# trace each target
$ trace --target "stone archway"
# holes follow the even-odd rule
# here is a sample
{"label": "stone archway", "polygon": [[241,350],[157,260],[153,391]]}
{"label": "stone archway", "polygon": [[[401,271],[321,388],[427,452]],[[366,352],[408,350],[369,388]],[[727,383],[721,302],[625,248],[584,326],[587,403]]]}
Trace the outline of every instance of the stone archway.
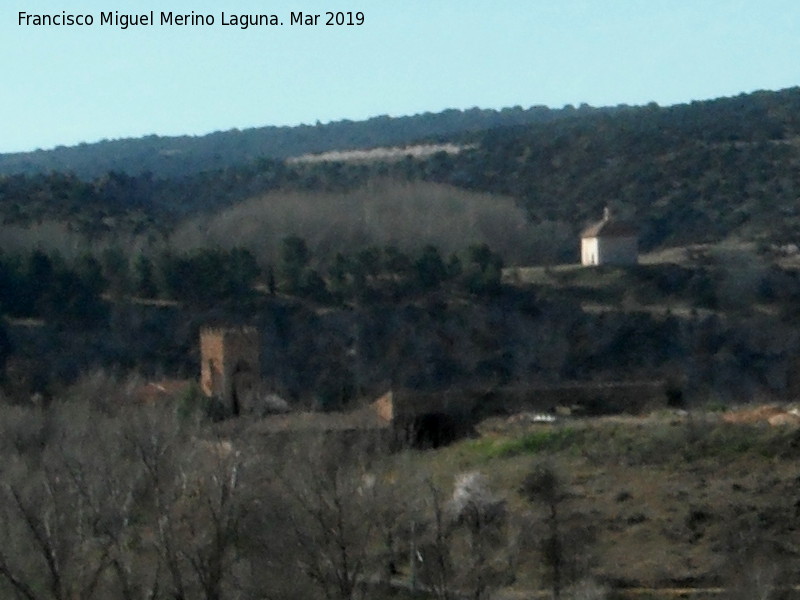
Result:
{"label": "stone archway", "polygon": [[457,421],[453,416],[442,412],[417,414],[411,421],[407,434],[409,443],[414,447],[422,449],[439,447],[450,444],[458,438],[459,428]]}
{"label": "stone archway", "polygon": [[239,415],[243,412],[252,409],[253,401],[254,397],[257,392],[258,377],[251,365],[247,362],[243,360],[239,360],[235,365],[231,374],[231,404],[230,408],[233,415]]}

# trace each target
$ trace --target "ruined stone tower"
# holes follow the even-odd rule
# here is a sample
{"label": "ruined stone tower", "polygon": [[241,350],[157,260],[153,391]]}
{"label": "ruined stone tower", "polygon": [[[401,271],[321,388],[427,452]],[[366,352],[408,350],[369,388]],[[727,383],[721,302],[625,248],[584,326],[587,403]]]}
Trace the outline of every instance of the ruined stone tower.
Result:
{"label": "ruined stone tower", "polygon": [[250,326],[238,328],[203,328],[200,333],[201,369],[201,389],[206,396],[218,398],[235,416],[246,410],[252,405],[258,390],[260,375],[259,347],[260,343],[258,331]]}

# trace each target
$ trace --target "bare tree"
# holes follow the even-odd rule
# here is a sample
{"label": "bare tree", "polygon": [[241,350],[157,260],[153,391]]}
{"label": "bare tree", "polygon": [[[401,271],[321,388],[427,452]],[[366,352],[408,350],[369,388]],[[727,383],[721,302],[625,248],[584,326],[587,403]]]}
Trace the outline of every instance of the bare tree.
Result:
{"label": "bare tree", "polygon": [[204,441],[188,435],[163,415],[152,415],[143,419],[129,431],[129,438],[144,472],[147,483],[148,509],[153,516],[154,542],[157,565],[165,571],[169,597],[178,600],[199,597],[209,600],[221,600],[226,597],[226,591],[234,585],[231,579],[237,557],[236,547],[239,537],[242,516],[247,509],[248,497],[241,479],[243,464],[242,456],[226,440]]}
{"label": "bare tree", "polygon": [[507,516],[506,503],[491,492],[487,479],[482,473],[470,472],[457,476],[450,507],[455,524],[465,529],[467,552],[459,580],[460,586],[474,600],[484,600],[502,581],[506,564],[498,558],[499,550],[505,546],[505,527]]}
{"label": "bare tree", "polygon": [[524,479],[521,490],[522,495],[531,503],[542,503],[546,508],[548,513],[546,519],[548,533],[543,542],[543,553],[546,561],[551,570],[551,583],[553,598],[560,600],[563,587],[563,568],[565,562],[560,510],[566,497],[564,485],[552,464],[546,463],[535,465],[531,473]]}
{"label": "bare tree", "polygon": [[486,477],[480,473],[470,472],[457,475],[452,492],[445,492],[429,478],[424,483],[425,494],[420,500],[416,509],[419,540],[419,554],[415,565],[419,570],[420,582],[439,600],[467,597],[476,600],[487,598],[508,576],[510,563],[505,555],[507,510],[505,501],[495,496],[491,491]]}
{"label": "bare tree", "polygon": [[379,554],[375,549],[380,543],[379,529],[376,525],[376,501],[379,496],[376,488],[383,484],[368,468],[369,456],[362,448],[331,436],[295,444],[282,460],[282,466],[275,481],[283,501],[281,505],[298,574],[305,577],[329,600],[350,600],[364,596],[367,586],[379,568]]}
{"label": "bare tree", "polygon": [[211,456],[203,457],[194,456],[195,460],[207,461],[205,466],[196,462],[193,466],[194,481],[189,483],[195,488],[187,492],[188,497],[178,497],[169,516],[161,515],[167,518],[167,526],[172,528],[171,535],[180,535],[181,547],[179,552],[190,566],[206,600],[223,600],[225,579],[231,575],[236,557],[235,549],[239,534],[241,518],[245,507],[242,496],[243,492],[239,478],[242,464],[240,455],[222,444],[216,449],[212,449]]}
{"label": "bare tree", "polygon": [[64,600],[106,598],[129,600],[221,600],[242,597],[240,574],[248,559],[241,542],[244,517],[254,505],[248,465],[239,451],[227,440],[217,439],[196,423],[181,422],[169,408],[125,407],[123,403],[72,400],[68,403],[56,402],[47,409],[47,418],[39,418],[32,407],[25,415],[16,410],[0,426],[7,435],[0,440],[0,547],[0,593],[30,600]]}
{"label": "bare tree", "polygon": [[106,597],[113,589],[108,577],[118,559],[117,552],[123,529],[127,529],[128,516],[132,506],[131,476],[117,460],[118,456],[104,435],[106,423],[92,422],[101,426],[89,439],[87,414],[82,406],[74,406],[71,414],[57,406],[52,408],[53,422],[45,450],[8,457],[3,475],[4,484],[0,499],[0,520],[4,541],[0,555],[0,574],[22,597],[60,599]]}
{"label": "bare tree", "polygon": [[62,463],[59,467],[64,477],[68,479],[76,491],[80,508],[89,526],[88,533],[104,542],[108,552],[108,569],[113,575],[115,594],[125,600],[154,599],[158,597],[160,564],[153,561],[154,549],[140,534],[135,521],[142,521],[140,501],[146,480],[144,469],[133,457],[133,447],[125,443],[120,427],[128,415],[122,413],[98,422],[98,415],[91,415],[82,422],[84,427],[76,426],[71,427],[72,442],[61,451]]}
{"label": "bare tree", "polygon": [[447,495],[429,477],[424,484],[427,493],[423,496],[420,509],[421,515],[415,517],[421,536],[418,550],[414,549],[411,558],[411,568],[419,570],[420,582],[431,592],[437,600],[451,600],[456,597],[455,584],[455,570],[452,553],[452,539],[453,533],[452,520],[447,508]]}
{"label": "bare tree", "polygon": [[[52,598],[56,600],[66,600],[74,597],[91,598],[95,597],[102,572],[108,567],[108,546],[104,540],[85,537],[82,528],[84,524],[81,514],[75,514],[74,507],[77,497],[74,489],[50,471],[38,473],[24,482],[19,480],[7,482],[4,487],[2,512],[3,528],[12,540],[0,555],[0,572],[18,593],[31,600],[35,598]],[[43,589],[39,589],[34,583],[44,581]]]}

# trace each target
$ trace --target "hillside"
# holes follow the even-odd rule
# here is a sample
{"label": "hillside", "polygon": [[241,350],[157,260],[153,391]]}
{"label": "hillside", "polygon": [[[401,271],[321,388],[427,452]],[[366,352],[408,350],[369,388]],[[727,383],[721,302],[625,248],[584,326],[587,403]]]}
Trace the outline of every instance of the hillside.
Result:
{"label": "hillside", "polygon": [[[0,157],[0,527],[0,597],[52,598],[425,598],[617,600],[677,597],[782,600],[799,597],[800,312],[800,88],[676,106],[467,111],[216,134],[197,138],[144,138]],[[585,268],[577,264],[578,233],[608,205],[640,226],[642,254],[637,265]],[[204,327],[252,327],[240,349],[210,356],[199,340]],[[213,386],[218,373],[231,394],[205,397],[197,384],[201,365]],[[371,412],[377,397],[389,417]]]}
{"label": "hillside", "polygon": [[401,389],[488,389],[586,381],[667,380],[687,407],[702,405],[712,400],[725,404],[757,398],[795,399],[800,389],[797,360],[800,336],[796,326],[800,293],[800,271],[764,263],[743,253],[713,256],[687,265],[641,265],[634,269],[596,268],[506,269],[507,285],[492,284],[492,266],[481,272],[469,253],[462,254],[463,273],[431,283],[431,253],[404,255],[397,251],[366,251],[344,256],[326,268],[303,267],[295,282],[289,261],[277,264],[274,282],[260,272],[246,251],[219,253],[206,248],[196,253],[128,263],[118,254],[106,253],[100,262],[81,258],[72,270],[36,252],[22,261],[0,260],[0,303],[7,318],[0,328],[0,361],[7,360],[5,393],[22,401],[34,393],[52,396],[68,382],[93,369],[194,378],[198,367],[198,329],[206,323],[248,323],[263,332],[262,375],[274,392],[306,408],[335,408],[378,395],[395,386]]}
{"label": "hillside", "polygon": [[[11,319],[9,353],[25,357],[28,372],[43,367],[24,389],[43,391],[94,366],[184,373],[191,370],[197,324],[208,320],[261,322],[272,335],[276,387],[305,401],[326,385],[338,402],[351,398],[353,378],[376,391],[389,377],[408,386],[603,379],[619,377],[686,374],[693,401],[713,394],[738,400],[762,392],[784,398],[792,393],[799,336],[794,325],[800,293],[796,242],[800,237],[800,90],[794,88],[672,107],[620,108],[607,113],[578,108],[549,123],[513,126],[453,136],[461,151],[364,160],[262,160],[180,177],[107,173],[89,180],[65,173],[0,176],[0,306]],[[577,263],[578,233],[607,203],[638,223],[649,262],[629,271],[570,269],[558,265]],[[358,369],[352,365],[350,341],[356,328],[365,344]],[[519,268],[500,280],[502,266]],[[319,350],[315,343],[326,336],[332,341]],[[30,319],[46,320],[40,328],[29,327]]]}
{"label": "hillside", "polygon": [[438,178],[465,187],[506,194],[519,199],[534,221],[547,220],[577,224],[595,220],[605,204],[613,204],[642,226],[641,242],[645,249],[666,245],[718,241],[729,237],[784,242],[800,238],[798,199],[800,192],[800,88],[776,92],[766,92],[663,108],[652,106],[636,108],[609,115],[596,114],[552,124],[526,126],[490,131],[481,136],[475,152],[440,159]]}
{"label": "hillside", "polygon": [[220,131],[201,136],[164,137],[152,135],[136,139],[104,140],[96,143],[21,153],[0,154],[0,174],[41,173],[52,171],[72,172],[83,178],[93,178],[109,171],[117,171],[131,175],[150,173],[160,177],[174,177],[245,164],[261,158],[279,159],[319,152],[401,145],[427,139],[446,138],[500,126],[549,121],[567,117],[573,113],[570,109],[555,109],[539,106],[526,109],[516,107],[495,111],[475,108],[463,111],[455,110],[401,117],[380,116],[357,122],[346,120],[324,124],[277,127],[269,126],[240,130]]}
{"label": "hillside", "polygon": [[[341,419],[330,418],[326,430],[300,425],[287,429],[284,416],[210,423],[194,418],[200,401],[189,393],[145,407],[135,399],[143,380],[117,381],[97,373],[69,389],[45,411],[30,405],[0,405],[0,454],[4,463],[0,516],[6,543],[0,589],[6,598],[54,581],[70,593],[60,597],[117,598],[136,588],[152,597],[202,598],[212,576],[218,598],[462,598],[506,600],[551,597],[579,600],[664,599],[670,598],[797,599],[798,544],[797,469],[800,441],[797,414],[773,406],[738,412],[662,410],[648,415],[588,419],[562,417],[550,424],[535,423],[534,414],[524,413],[482,421],[472,437],[440,449],[388,448],[380,430],[341,429]],[[49,567],[53,555],[64,557],[57,572]],[[771,425],[767,415],[786,417],[783,425]],[[335,582],[350,582],[343,592],[333,593]]]}
{"label": "hillside", "polygon": [[[127,140],[41,153],[41,157],[82,157],[43,164],[42,168],[72,170],[79,175],[60,172],[0,176],[0,214],[4,223],[23,226],[50,220],[67,222],[70,229],[93,237],[132,232],[165,235],[188,217],[219,211],[276,191],[346,194],[388,180],[403,182],[425,181],[487,194],[501,203],[512,197],[534,224],[534,236],[545,251],[528,258],[535,265],[574,260],[576,234],[608,205],[639,224],[643,250],[734,240],[755,241],[763,246],[791,244],[800,239],[800,88],[667,107],[649,106],[595,110],[587,107],[560,110],[448,111],[440,114],[279,130],[294,142],[247,142],[261,130],[220,134],[213,161],[182,150],[174,154],[162,139]],[[460,151],[419,152],[390,150],[361,153],[307,153],[428,140],[454,144]],[[0,158],[0,171],[33,169],[8,156]],[[304,160],[251,159],[263,155],[305,155]],[[215,136],[180,141],[203,149]],[[119,149],[128,146],[146,148],[136,157]],[[145,165],[141,156],[161,156]],[[438,222],[446,231],[447,218]],[[112,167],[118,171],[98,174]]]}
{"label": "hillside", "polygon": [[[588,420],[567,418],[550,425],[535,424],[529,413],[482,422],[478,438],[411,459],[414,467],[433,473],[446,490],[461,472],[484,473],[493,492],[502,496],[519,515],[515,525],[518,547],[527,548],[512,587],[521,593],[502,597],[531,597],[520,590],[539,589],[552,578],[540,540],[548,529],[543,504],[530,506],[521,492],[525,475],[541,464],[554,470],[561,488],[560,505],[564,584],[572,583],[588,577],[622,594],[629,587],[631,596],[650,598],[683,597],[675,588],[737,587],[743,595],[723,594],[722,598],[796,598],[776,594],[774,587],[798,583],[793,576],[797,569],[795,472],[798,432],[796,425],[770,427],[765,419],[749,418],[758,410],[740,413],[663,411],[640,417],[612,417]],[[648,588],[673,588],[660,592]]]}

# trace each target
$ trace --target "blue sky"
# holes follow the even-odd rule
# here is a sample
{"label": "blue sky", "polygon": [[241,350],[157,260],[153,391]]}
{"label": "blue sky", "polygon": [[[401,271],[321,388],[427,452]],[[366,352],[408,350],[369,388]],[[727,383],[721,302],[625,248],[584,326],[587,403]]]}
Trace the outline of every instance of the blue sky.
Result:
{"label": "blue sky", "polygon": [[[195,135],[234,128],[363,119],[382,114],[397,116],[454,108],[581,104],[602,105],[658,103],[666,105],[766,89],[775,90],[800,84],[800,1],[787,0],[229,0],[225,2],[204,0],[2,0],[0,7],[0,153],[143,135]],[[211,13],[218,23],[210,27],[135,27],[124,30],[98,24],[101,10],[137,13],[156,11]],[[363,11],[366,23],[359,27],[289,27],[289,12],[322,13],[326,10]],[[71,14],[93,14],[96,23],[90,27],[19,27],[18,12],[58,14],[68,6]],[[274,13],[286,22],[285,26],[243,29],[220,25],[220,12],[231,14]]]}

